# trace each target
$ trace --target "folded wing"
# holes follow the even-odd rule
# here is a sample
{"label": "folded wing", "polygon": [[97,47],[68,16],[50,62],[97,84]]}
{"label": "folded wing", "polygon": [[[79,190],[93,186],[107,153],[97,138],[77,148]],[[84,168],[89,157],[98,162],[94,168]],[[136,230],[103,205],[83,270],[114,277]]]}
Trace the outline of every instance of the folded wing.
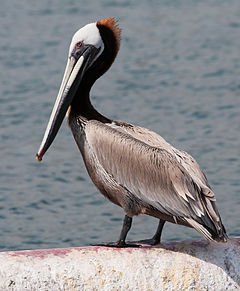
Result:
{"label": "folded wing", "polygon": [[[181,152],[173,148],[169,150],[168,145],[172,147],[162,139],[156,139],[155,144],[149,141],[149,135],[145,135],[147,142],[144,141],[143,134],[136,133],[131,135],[131,129],[115,124],[103,124],[97,121],[89,121],[86,126],[86,139],[91,149],[94,153],[98,161],[108,174],[112,176],[116,182],[122,185],[145,205],[149,205],[164,214],[172,216],[177,220],[182,220],[188,223],[202,234],[209,239],[220,234],[223,228],[214,202],[215,198],[213,193],[205,181],[205,177],[200,168],[195,171],[200,174],[198,175],[195,182],[191,174],[187,169],[192,164],[186,163],[178,154]],[[160,141],[157,147],[158,140]]]}

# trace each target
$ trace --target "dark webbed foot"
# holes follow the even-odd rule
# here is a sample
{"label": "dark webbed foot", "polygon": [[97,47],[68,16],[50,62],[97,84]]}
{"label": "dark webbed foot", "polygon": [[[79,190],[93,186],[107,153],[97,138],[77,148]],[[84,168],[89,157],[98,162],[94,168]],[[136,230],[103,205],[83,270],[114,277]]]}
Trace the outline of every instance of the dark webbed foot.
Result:
{"label": "dark webbed foot", "polygon": [[131,227],[132,222],[132,218],[126,215],[123,221],[123,224],[119,240],[116,242],[102,243],[98,244],[94,244],[94,246],[103,246],[107,247],[124,248],[136,248],[145,247],[140,244],[146,244],[154,246],[160,243],[162,230],[165,223],[165,221],[161,219],[159,221],[158,227],[156,232],[153,238],[134,242],[130,242],[126,243],[125,239],[126,239],[127,234]]}
{"label": "dark webbed foot", "polygon": [[125,216],[123,222],[123,224],[119,240],[116,242],[104,243],[96,244],[96,246],[97,246],[116,247],[117,248],[128,248],[126,247],[138,248],[142,246],[137,244],[131,243],[126,243],[125,239],[126,239],[127,234],[131,227],[132,223],[132,218],[126,215]]}
{"label": "dark webbed foot", "polygon": [[107,247],[122,248],[138,248],[142,247],[141,245],[133,243],[129,243],[117,241],[117,242],[102,243],[94,245],[95,246],[103,246]]}
{"label": "dark webbed foot", "polygon": [[147,244],[153,246],[160,244],[160,240],[158,240],[153,237],[154,238],[142,240],[138,241],[136,241],[136,243],[145,244]]}

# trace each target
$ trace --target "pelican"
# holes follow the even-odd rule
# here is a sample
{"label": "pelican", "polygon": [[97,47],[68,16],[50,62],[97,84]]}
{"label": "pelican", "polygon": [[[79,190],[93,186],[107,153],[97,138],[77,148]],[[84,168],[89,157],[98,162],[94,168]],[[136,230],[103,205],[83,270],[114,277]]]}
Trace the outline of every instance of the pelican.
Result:
{"label": "pelican", "polygon": [[120,29],[117,22],[114,18],[108,18],[87,25],[77,31],[74,35],[70,45],[67,64],[61,85],[41,144],[35,159],[40,161],[52,143],[61,125],[65,115],[83,159],[90,178],[101,193],[113,203],[123,208],[125,215],[119,241],[102,244],[107,246],[118,247],[130,247],[136,244],[126,242],[126,237],[131,227],[133,216],[143,214],[149,215],[159,219],[157,231],[151,239],[140,241],[153,245],[160,243],[163,226],[166,221],[193,228],[210,241],[223,242],[227,241],[227,235],[215,203],[215,197],[205,175],[193,157],[181,150],[176,149],[168,143],[158,134],[148,129],[120,121],[116,121],[104,116],[95,109],[91,103],[89,95],[94,82],[110,68],[119,50],[120,42]]}

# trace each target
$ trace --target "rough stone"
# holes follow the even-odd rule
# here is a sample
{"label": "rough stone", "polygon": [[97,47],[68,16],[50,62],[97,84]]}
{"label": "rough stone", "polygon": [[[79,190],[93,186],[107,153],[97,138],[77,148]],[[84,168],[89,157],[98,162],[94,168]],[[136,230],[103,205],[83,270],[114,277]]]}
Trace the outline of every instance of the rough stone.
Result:
{"label": "rough stone", "polygon": [[99,246],[41,250],[1,252],[0,257],[0,290],[172,290],[240,290],[240,238],[230,238],[227,244],[221,244],[210,243],[204,240],[174,242],[164,243],[156,247],[128,248],[124,249],[110,248]]}

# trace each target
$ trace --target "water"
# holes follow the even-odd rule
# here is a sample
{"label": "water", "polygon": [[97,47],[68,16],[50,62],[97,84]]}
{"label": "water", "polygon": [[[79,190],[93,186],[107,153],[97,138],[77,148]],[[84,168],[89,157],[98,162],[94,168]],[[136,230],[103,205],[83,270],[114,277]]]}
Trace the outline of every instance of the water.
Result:
{"label": "water", "polygon": [[[240,169],[239,147],[240,143],[240,60],[239,56],[240,38],[240,1],[198,1],[192,0],[176,1],[106,1],[71,1],[43,0],[32,4],[28,1],[13,0],[1,2],[0,21],[0,125],[0,227],[1,233],[0,250],[27,249],[76,246],[118,239],[123,213],[121,209],[107,201],[94,187],[88,176],[77,148],[65,122],[54,143],[40,164],[35,161],[35,154],[38,148],[58,90],[65,66],[69,43],[73,33],[87,23],[110,16],[116,16],[122,29],[122,39],[120,52],[111,70],[96,83],[92,91],[92,99],[95,106],[105,115],[115,119],[119,119],[153,129],[178,148],[184,149],[194,156],[206,173],[217,197],[217,204],[229,235],[234,236],[240,235],[239,211]],[[157,221],[153,217],[136,217],[128,239],[141,239],[149,237],[155,232]],[[196,231],[184,227],[167,224],[163,232],[163,240],[200,238]]]}

